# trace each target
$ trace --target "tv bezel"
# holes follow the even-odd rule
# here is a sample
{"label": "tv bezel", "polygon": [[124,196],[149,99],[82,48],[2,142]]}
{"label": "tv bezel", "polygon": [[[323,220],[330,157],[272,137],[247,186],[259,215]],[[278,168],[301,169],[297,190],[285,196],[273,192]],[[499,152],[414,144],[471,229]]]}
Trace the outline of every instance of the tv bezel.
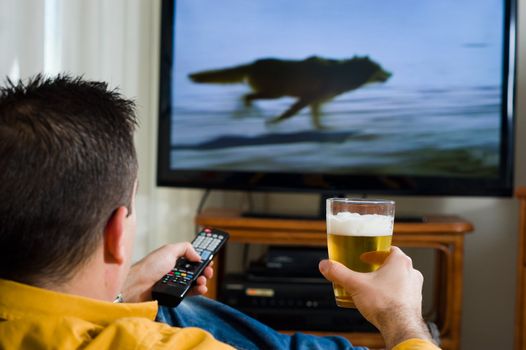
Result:
{"label": "tv bezel", "polygon": [[310,173],[306,174],[274,172],[256,172],[170,169],[171,121],[171,88],[173,69],[173,32],[175,0],[163,0],[161,16],[160,71],[157,158],[157,186],[229,190],[285,192],[306,192],[330,194],[343,194],[428,195],[451,196],[511,196],[513,192],[514,148],[514,122],[516,86],[515,82],[516,48],[516,0],[503,0],[505,8],[503,51],[503,76],[505,80],[502,87],[503,99],[501,114],[501,138],[499,175],[497,179],[466,177],[450,177],[379,175],[375,174],[367,175],[338,175]]}

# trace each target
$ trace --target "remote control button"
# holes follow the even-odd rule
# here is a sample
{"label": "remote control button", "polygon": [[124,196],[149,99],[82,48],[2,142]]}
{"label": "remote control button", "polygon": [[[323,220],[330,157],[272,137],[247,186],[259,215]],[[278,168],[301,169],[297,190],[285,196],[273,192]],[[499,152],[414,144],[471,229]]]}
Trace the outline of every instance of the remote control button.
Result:
{"label": "remote control button", "polygon": [[209,257],[211,253],[210,251],[206,250],[204,251],[203,251],[201,255],[200,255],[202,259],[203,260],[207,260]]}

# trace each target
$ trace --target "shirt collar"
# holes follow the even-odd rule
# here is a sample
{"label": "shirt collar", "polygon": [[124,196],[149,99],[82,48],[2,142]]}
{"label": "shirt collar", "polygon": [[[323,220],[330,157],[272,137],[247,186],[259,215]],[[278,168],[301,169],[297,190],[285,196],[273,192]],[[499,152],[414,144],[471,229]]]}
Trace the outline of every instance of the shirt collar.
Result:
{"label": "shirt collar", "polygon": [[31,316],[37,317],[44,316],[66,316],[75,317],[101,325],[106,325],[120,318],[127,317],[142,317],[154,320],[158,307],[156,301],[140,303],[115,303],[102,301],[74,295],[57,292],[19,283],[12,281],[0,279],[0,318],[8,320]]}

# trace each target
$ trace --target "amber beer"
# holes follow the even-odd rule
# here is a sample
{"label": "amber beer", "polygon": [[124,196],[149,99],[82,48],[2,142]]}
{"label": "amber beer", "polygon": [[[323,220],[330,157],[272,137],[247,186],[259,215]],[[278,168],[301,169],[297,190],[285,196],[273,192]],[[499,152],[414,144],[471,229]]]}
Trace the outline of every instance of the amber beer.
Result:
{"label": "amber beer", "polygon": [[[327,226],[329,258],[343,264],[354,271],[363,272],[371,272],[379,268],[389,251],[392,237],[394,212],[394,202],[381,200],[342,199],[338,198],[327,200]],[[351,308],[355,307],[351,297],[341,286],[333,284],[336,304],[341,307]]]}

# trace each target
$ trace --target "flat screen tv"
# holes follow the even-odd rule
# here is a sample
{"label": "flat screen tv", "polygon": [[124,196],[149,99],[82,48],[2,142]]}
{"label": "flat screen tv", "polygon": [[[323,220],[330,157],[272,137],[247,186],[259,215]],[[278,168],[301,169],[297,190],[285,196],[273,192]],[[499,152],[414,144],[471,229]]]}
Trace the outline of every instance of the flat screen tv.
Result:
{"label": "flat screen tv", "polygon": [[159,130],[157,179],[159,185],[195,188],[362,194],[441,195],[475,195],[504,196],[512,193],[513,173],[513,134],[515,55],[515,2],[510,0],[387,0],[381,1],[359,0],[164,0],[162,6]]}

